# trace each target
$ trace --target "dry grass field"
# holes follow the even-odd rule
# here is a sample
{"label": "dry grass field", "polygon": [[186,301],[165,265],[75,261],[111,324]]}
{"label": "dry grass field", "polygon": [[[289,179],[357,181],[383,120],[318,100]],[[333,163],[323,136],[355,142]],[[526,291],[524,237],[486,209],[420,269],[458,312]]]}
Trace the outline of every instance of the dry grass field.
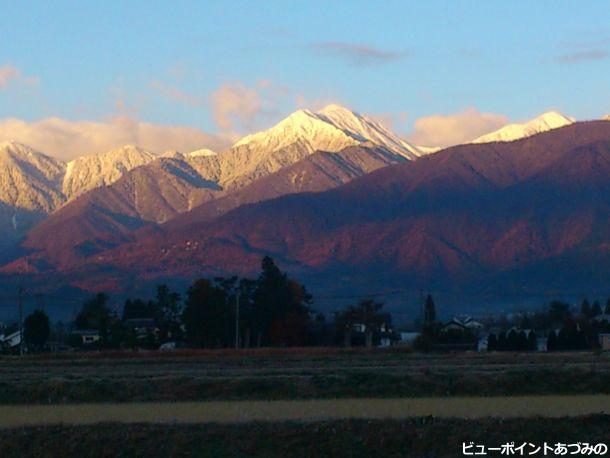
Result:
{"label": "dry grass field", "polygon": [[35,427],[0,430],[0,456],[7,458],[71,456],[80,457],[255,457],[367,457],[462,457],[462,442],[472,442],[490,447],[513,441],[518,445],[524,442],[540,444],[545,441],[551,444],[585,442],[597,443],[607,441],[610,428],[610,416],[598,416],[572,418],[490,419],[467,420],[434,418],[421,418],[401,420],[358,420],[324,421],[313,423],[250,423],[234,425],[214,424],[137,424],[129,425],[108,423],[95,425]]}
{"label": "dry grass field", "polygon": [[106,353],[82,353],[0,358],[0,404],[48,404],[94,402],[129,402],[304,399],[373,397],[381,398],[436,396],[497,396],[567,394],[610,394],[610,353],[490,353],[422,354],[399,349],[367,351],[360,349],[262,349],[242,351],[205,351]]}
{"label": "dry grass field", "polygon": [[52,425],[77,425],[103,423],[159,423],[168,424],[203,423],[230,424],[256,422],[281,422],[290,421],[313,422],[348,419],[399,419],[423,417],[477,419],[490,417],[499,418],[539,417],[552,418],[571,417],[610,412],[610,395],[548,396],[418,398],[372,399],[368,398],[352,399],[262,401],[218,401],[194,402],[95,404],[0,406],[0,428]]}
{"label": "dry grass field", "polygon": [[610,355],[606,353],[488,353],[422,354],[400,349],[367,351],[360,349],[266,349],[242,351],[199,351],[111,353],[81,353],[0,358],[0,457],[54,456],[128,456],[293,457],[334,456],[369,457],[384,456],[447,457],[461,456],[461,442],[471,441],[494,445],[509,441],[599,442],[607,439],[610,416],[601,413],[610,411]]}

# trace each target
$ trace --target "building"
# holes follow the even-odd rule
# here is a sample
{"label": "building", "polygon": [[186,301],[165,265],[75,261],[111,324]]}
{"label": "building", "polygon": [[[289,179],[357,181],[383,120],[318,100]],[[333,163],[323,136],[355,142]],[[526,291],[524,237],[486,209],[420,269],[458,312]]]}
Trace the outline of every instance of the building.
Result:
{"label": "building", "polygon": [[156,324],[154,319],[150,318],[134,318],[132,319],[127,319],[123,321],[124,326],[134,331],[137,339],[140,340],[147,338],[147,336],[152,335],[156,338],[160,331]]}
{"label": "building", "polygon": [[412,345],[415,341],[421,334],[420,332],[400,332],[399,336],[400,338],[399,342],[403,345]]}
{"label": "building", "polygon": [[7,349],[12,350],[18,349],[21,343],[21,333],[19,330],[9,334],[3,336],[2,342],[3,346]]}
{"label": "building", "polygon": [[[71,335],[80,338],[80,343],[83,345],[92,345],[100,340],[100,334],[98,330],[92,329],[82,329],[80,330],[74,330]],[[71,339],[76,340],[75,337]]]}

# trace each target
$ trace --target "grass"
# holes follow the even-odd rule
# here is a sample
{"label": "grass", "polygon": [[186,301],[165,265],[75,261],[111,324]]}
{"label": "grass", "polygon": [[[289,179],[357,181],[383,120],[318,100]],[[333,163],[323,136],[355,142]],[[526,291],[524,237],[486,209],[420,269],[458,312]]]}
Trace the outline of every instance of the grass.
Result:
{"label": "grass", "polygon": [[88,426],[56,426],[0,430],[0,457],[14,457],[74,456],[83,457],[173,457],[184,456],[207,457],[307,457],[330,456],[365,457],[451,457],[462,456],[462,443],[471,441],[488,446],[499,446],[503,443],[513,441],[518,445],[524,442],[546,443],[605,442],[610,428],[610,416],[599,415],[573,418],[545,419],[540,418],[499,420],[492,419],[472,420],[439,419],[430,417],[396,421],[392,420],[352,420],[311,423],[259,423],[236,425],[170,425],[138,424],[128,425],[107,423]]}
{"label": "grass", "polygon": [[231,351],[203,351],[138,353],[80,354],[0,359],[0,404],[164,401],[309,399],[322,398],[454,396],[486,396],[556,394],[593,394],[610,393],[610,355],[587,353],[565,354],[478,354],[424,355],[401,351],[373,351],[329,349],[263,349],[239,352]]}

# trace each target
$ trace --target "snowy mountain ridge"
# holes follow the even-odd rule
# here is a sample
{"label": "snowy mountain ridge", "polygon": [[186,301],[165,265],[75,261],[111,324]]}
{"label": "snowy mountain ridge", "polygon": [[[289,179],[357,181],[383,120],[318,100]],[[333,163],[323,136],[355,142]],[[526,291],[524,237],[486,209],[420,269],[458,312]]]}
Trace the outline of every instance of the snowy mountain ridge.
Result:
{"label": "snowy mountain ridge", "polygon": [[504,142],[508,141],[512,141],[531,136],[536,134],[565,126],[573,123],[575,120],[555,111],[549,111],[533,119],[523,123],[516,123],[507,125],[495,131],[476,138],[472,143]]}

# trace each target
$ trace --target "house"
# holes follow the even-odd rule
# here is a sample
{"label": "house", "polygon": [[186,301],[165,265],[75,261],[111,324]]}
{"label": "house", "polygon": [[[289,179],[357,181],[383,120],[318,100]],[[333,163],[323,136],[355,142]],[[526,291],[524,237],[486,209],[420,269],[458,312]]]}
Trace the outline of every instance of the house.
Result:
{"label": "house", "polygon": [[481,323],[475,320],[472,317],[468,316],[461,320],[460,320],[463,325],[467,328],[477,332],[483,329],[484,325]]}
{"label": "house", "polygon": [[540,352],[544,352],[548,351],[547,343],[549,338],[545,337],[537,337],[536,340],[536,351]]}
{"label": "house", "polygon": [[4,336],[2,340],[3,345],[7,348],[10,349],[15,349],[19,347],[21,343],[21,333],[19,330]]}
{"label": "house", "polygon": [[602,350],[610,350],[610,333],[600,333],[598,337],[599,339],[599,343]]}
{"label": "house", "polygon": [[137,339],[145,339],[149,335],[153,334],[156,338],[160,331],[155,322],[154,318],[135,318],[131,319],[127,319],[123,321],[124,326],[131,329],[135,332]]}
{"label": "house", "polygon": [[459,319],[454,317],[448,322],[441,327],[440,332],[445,333],[452,331],[464,331],[468,329]]}
{"label": "house", "polygon": [[75,330],[70,334],[73,336],[77,336],[77,338],[80,338],[80,343],[83,345],[92,345],[100,340],[100,334],[98,330],[92,329],[83,329],[79,330]]}
{"label": "house", "polygon": [[421,334],[420,332],[400,332],[399,336],[400,338],[399,342],[403,345],[409,345],[414,343],[415,341]]}
{"label": "house", "polygon": [[605,322],[610,323],[610,314],[604,313],[605,314],[600,314],[593,317],[593,320],[600,323]]}

